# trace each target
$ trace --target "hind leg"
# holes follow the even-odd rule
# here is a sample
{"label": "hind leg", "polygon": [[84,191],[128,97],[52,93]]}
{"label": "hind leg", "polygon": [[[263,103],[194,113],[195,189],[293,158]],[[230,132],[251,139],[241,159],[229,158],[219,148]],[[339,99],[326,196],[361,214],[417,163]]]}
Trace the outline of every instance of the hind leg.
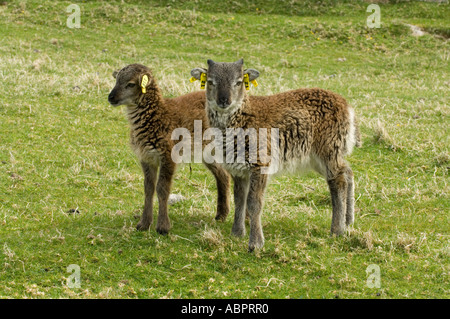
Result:
{"label": "hind leg", "polygon": [[347,206],[348,184],[347,180],[346,167],[335,170],[328,170],[327,175],[327,180],[329,187],[331,196],[332,204],[332,215],[331,234],[340,235],[344,233],[346,224]]}
{"label": "hind leg", "polygon": [[350,167],[347,167],[346,173],[347,187],[347,197],[346,218],[346,226],[351,225],[354,221],[354,201],[355,203],[354,194],[354,176],[352,171]]}
{"label": "hind leg", "polygon": [[331,234],[341,235],[345,230],[345,226],[351,224],[353,221],[354,200],[353,189],[353,172],[347,165],[344,160],[331,161],[327,162],[317,157],[311,162],[312,168],[326,178],[329,186],[331,196],[333,213],[332,214],[332,219]]}

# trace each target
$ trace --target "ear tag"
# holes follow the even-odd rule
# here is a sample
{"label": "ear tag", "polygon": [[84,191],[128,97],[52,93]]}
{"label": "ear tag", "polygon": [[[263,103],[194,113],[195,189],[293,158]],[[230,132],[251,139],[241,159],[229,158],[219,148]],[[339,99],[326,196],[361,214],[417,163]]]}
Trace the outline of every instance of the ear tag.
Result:
{"label": "ear tag", "polygon": [[244,78],[243,79],[246,91],[247,90],[251,89],[250,88],[249,74],[248,76],[248,74],[244,74]]}
{"label": "ear tag", "polygon": [[251,81],[251,82],[256,88],[258,85],[258,84],[256,80]]}
{"label": "ear tag", "polygon": [[200,87],[201,89],[205,89],[206,81],[207,77],[206,73],[202,73],[201,76],[200,80],[201,82]]}
{"label": "ear tag", "polygon": [[188,80],[192,83],[195,82],[197,79],[194,77],[192,77]]}
{"label": "ear tag", "polygon": [[148,83],[148,76],[146,75],[145,74],[142,78],[142,79],[141,83],[142,93],[146,93],[146,86]]}

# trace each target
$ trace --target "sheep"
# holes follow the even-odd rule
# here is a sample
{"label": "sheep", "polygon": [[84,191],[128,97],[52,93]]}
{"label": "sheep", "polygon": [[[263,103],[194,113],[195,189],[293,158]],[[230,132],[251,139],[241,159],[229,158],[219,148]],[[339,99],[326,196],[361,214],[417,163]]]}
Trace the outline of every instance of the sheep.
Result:
{"label": "sheep", "polygon": [[[205,110],[205,93],[201,91],[191,93],[174,98],[164,98],[149,67],[139,64],[131,64],[112,74],[116,79],[116,83],[108,97],[109,103],[113,106],[126,105],[126,111],[130,126],[130,143],[141,164],[144,176],[145,199],[143,213],[137,225],[137,230],[148,230],[153,220],[153,198],[155,187],[159,203],[159,210],[156,231],[161,234],[167,234],[171,226],[168,214],[168,201],[172,180],[176,167],[171,155],[171,151],[174,145],[171,134],[175,128],[186,128],[192,132],[195,120],[200,120],[204,129],[208,128]],[[229,212],[229,192],[230,178],[227,172],[216,163],[204,163],[214,176],[216,180],[218,193],[216,220],[224,220]],[[159,168],[159,176],[156,175]]]}
{"label": "sheep", "polygon": [[[338,94],[318,88],[306,88],[289,91],[269,96],[247,96],[243,83],[248,87],[248,83],[258,78],[259,72],[254,69],[243,69],[243,58],[233,63],[217,63],[211,60],[207,60],[208,68],[196,68],[191,71],[192,77],[199,79],[202,73],[206,74],[206,111],[209,121],[210,127],[219,128],[224,133],[231,128],[256,129],[275,129],[274,133],[267,134],[267,143],[272,151],[273,137],[277,133],[278,146],[269,154],[271,158],[270,165],[276,160],[281,171],[314,169],[326,178],[331,195],[332,212],[331,235],[342,235],[347,226],[354,222],[354,178],[352,170],[343,157],[350,154],[354,146],[360,146],[360,135],[353,108]],[[261,222],[264,192],[268,182],[267,163],[263,156],[258,155],[256,161],[249,161],[249,145],[244,145],[246,163],[228,162],[222,164],[234,178],[235,214],[232,235],[245,236],[245,215],[246,209],[250,219],[249,251],[263,247],[264,239]],[[237,144],[237,138],[225,143],[223,150],[231,143],[234,150],[244,147]],[[247,135],[246,143],[250,142]]]}

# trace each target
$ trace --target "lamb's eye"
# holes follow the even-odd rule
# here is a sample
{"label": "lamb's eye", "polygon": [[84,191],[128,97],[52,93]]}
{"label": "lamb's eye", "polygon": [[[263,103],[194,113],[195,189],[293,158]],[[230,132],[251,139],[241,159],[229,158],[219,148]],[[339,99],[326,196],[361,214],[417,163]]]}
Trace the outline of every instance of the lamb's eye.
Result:
{"label": "lamb's eye", "polygon": [[126,88],[131,88],[135,87],[136,84],[134,83],[128,83],[126,86]]}
{"label": "lamb's eye", "polygon": [[208,82],[207,80],[207,84],[211,86],[215,85],[214,84],[213,82],[209,80]]}
{"label": "lamb's eye", "polygon": [[242,85],[242,81],[238,81],[237,83],[236,81],[236,86],[241,86]]}

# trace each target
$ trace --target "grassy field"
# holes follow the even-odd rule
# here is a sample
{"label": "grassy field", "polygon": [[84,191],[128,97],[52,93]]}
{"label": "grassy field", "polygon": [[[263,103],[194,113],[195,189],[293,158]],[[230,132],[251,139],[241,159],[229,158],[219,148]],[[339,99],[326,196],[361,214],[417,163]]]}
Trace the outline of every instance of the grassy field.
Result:
{"label": "grassy field", "polygon": [[[69,28],[66,23],[71,13],[66,11],[71,1],[1,1],[0,43],[0,298],[449,298],[450,251],[449,196],[448,173],[450,165],[449,142],[449,59],[450,9],[448,3],[378,1],[381,11],[381,28],[369,29],[366,25],[368,1],[283,2],[273,0],[232,2],[212,1],[80,1],[80,28]],[[268,188],[262,220],[266,239],[265,248],[252,254],[247,252],[248,237],[240,239],[231,237],[232,215],[224,223],[214,222],[216,190],[212,177],[201,164],[179,167],[172,192],[186,196],[186,200],[170,206],[171,233],[165,237],[156,233],[154,224],[147,233],[134,230],[143,205],[143,179],[139,164],[128,144],[128,123],[122,109],[109,107],[106,97],[114,84],[111,72],[130,63],[142,63],[152,68],[166,97],[199,90],[199,83],[189,83],[190,69],[205,66],[208,57],[218,61],[234,61],[243,56],[246,66],[260,70],[259,87],[250,89],[251,94],[264,95],[301,87],[321,87],[341,94],[354,106],[361,125],[363,144],[348,159],[355,173],[356,221],[344,237],[330,238],[331,205],[327,182],[316,174],[275,177]],[[71,263],[80,267],[81,288],[71,288],[66,284],[72,274],[67,268]],[[380,288],[366,284],[373,274],[365,271],[371,264],[380,267]],[[414,37],[408,24],[420,26],[427,34]]]}

